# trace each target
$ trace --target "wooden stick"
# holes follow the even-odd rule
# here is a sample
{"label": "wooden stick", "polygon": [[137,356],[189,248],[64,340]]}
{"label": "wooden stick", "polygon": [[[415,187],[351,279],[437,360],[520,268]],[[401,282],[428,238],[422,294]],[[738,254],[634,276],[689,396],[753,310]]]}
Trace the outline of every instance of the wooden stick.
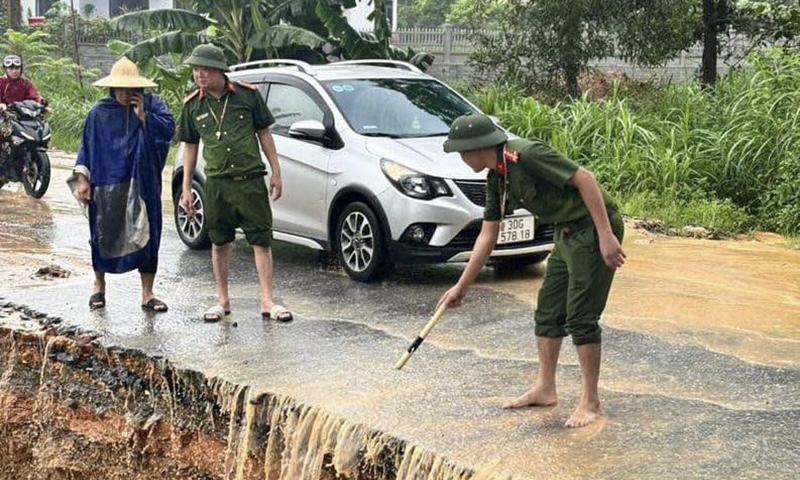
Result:
{"label": "wooden stick", "polygon": [[397,370],[401,370],[412,355],[422,343],[424,339],[433,328],[442,318],[447,308],[446,304],[442,304],[416,338],[410,345],[399,361],[397,363],[395,367]]}

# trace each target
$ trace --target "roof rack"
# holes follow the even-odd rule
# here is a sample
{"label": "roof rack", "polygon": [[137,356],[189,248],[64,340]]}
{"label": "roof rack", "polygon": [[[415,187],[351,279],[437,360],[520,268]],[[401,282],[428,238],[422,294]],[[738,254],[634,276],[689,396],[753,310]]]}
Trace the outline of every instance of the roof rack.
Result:
{"label": "roof rack", "polygon": [[313,74],[313,67],[309,64],[303,61],[287,59],[265,59],[233,65],[228,68],[232,71],[236,71],[257,68],[261,66],[272,65],[276,66],[285,65],[296,66],[302,73]]}
{"label": "roof rack", "polygon": [[331,65],[354,64],[363,64],[381,66],[389,66],[401,68],[418,73],[424,73],[419,68],[410,63],[404,61],[380,59],[366,59],[364,60],[347,60],[335,62]]}

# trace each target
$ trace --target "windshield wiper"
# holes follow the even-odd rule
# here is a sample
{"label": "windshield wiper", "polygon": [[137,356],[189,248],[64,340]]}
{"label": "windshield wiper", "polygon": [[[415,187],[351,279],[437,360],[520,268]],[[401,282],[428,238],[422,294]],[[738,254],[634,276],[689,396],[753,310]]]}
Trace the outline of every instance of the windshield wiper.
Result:
{"label": "windshield wiper", "polygon": [[436,133],[427,133],[413,134],[405,135],[404,138],[425,138],[430,137],[447,136],[449,132],[438,132]]}
{"label": "windshield wiper", "polygon": [[362,133],[362,135],[370,137],[380,137],[396,139],[422,138],[444,136],[448,135],[448,132],[427,133],[411,134],[413,133],[405,134],[395,134],[385,133],[372,132],[368,133]]}
{"label": "windshield wiper", "polygon": [[398,138],[404,138],[404,136],[396,134],[385,133],[375,132],[372,132],[368,133],[362,133],[363,136],[372,137],[380,137],[397,139]]}

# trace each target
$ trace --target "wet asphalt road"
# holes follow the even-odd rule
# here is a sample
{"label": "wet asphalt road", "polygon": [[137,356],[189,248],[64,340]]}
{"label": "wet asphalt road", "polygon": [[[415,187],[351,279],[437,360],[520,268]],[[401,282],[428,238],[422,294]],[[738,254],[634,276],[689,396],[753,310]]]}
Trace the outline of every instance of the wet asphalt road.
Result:
{"label": "wet asphalt road", "polygon": [[[461,266],[407,267],[377,285],[355,283],[307,249],[278,243],[275,248],[275,292],[277,301],[293,309],[296,322],[281,324],[260,319],[257,278],[250,249],[240,237],[232,248],[232,316],[220,324],[204,324],[199,315],[215,299],[209,252],[193,252],[182,247],[169,217],[165,223],[156,293],[171,306],[168,314],[148,315],[139,308],[139,279],[136,273],[107,277],[107,310],[88,312],[91,276],[83,275],[33,286],[0,285],[0,296],[103,334],[103,341],[167,357],[177,364],[290,397],[429,448],[460,463],[476,467],[500,458],[504,471],[520,478],[796,478],[800,459],[800,345],[791,338],[785,363],[753,362],[698,343],[636,329],[605,327],[601,394],[608,417],[585,429],[569,430],[562,427],[580,396],[580,373],[571,343],[565,342],[559,373],[559,407],[508,411],[498,408],[504,399],[521,393],[531,380],[535,365],[532,294],[541,282],[541,268],[523,272],[524,287],[503,291],[491,270],[485,272],[461,309],[449,311],[401,372],[392,368],[408,344],[425,324],[439,295],[457,279]],[[88,256],[88,228],[77,210],[55,200],[48,220],[35,229],[54,248]],[[744,341],[734,333],[717,339],[718,343]]]}

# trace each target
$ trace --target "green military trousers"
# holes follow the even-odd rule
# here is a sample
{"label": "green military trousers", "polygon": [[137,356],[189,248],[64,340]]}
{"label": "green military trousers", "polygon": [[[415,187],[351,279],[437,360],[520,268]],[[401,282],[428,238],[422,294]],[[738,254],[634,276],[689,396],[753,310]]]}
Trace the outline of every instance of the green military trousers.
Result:
{"label": "green military trousers", "polygon": [[[535,335],[543,337],[562,337],[570,335],[574,344],[579,345],[601,342],[601,330],[599,321],[606,304],[615,271],[605,265],[599,247],[598,235],[592,221],[585,228],[575,229],[573,225],[560,225],[555,227],[555,247],[548,260],[543,286],[538,294],[537,306],[535,314]],[[624,233],[624,223],[619,213],[615,212],[610,215],[610,222],[614,233],[621,243]]]}
{"label": "green military trousers", "polygon": [[224,177],[208,177],[205,186],[205,195],[206,199],[205,212],[209,237],[214,245],[223,245],[234,241],[237,227],[242,229],[249,244],[266,247],[270,247],[272,242],[272,214],[268,190],[263,175],[258,175],[250,179],[239,181]]}

